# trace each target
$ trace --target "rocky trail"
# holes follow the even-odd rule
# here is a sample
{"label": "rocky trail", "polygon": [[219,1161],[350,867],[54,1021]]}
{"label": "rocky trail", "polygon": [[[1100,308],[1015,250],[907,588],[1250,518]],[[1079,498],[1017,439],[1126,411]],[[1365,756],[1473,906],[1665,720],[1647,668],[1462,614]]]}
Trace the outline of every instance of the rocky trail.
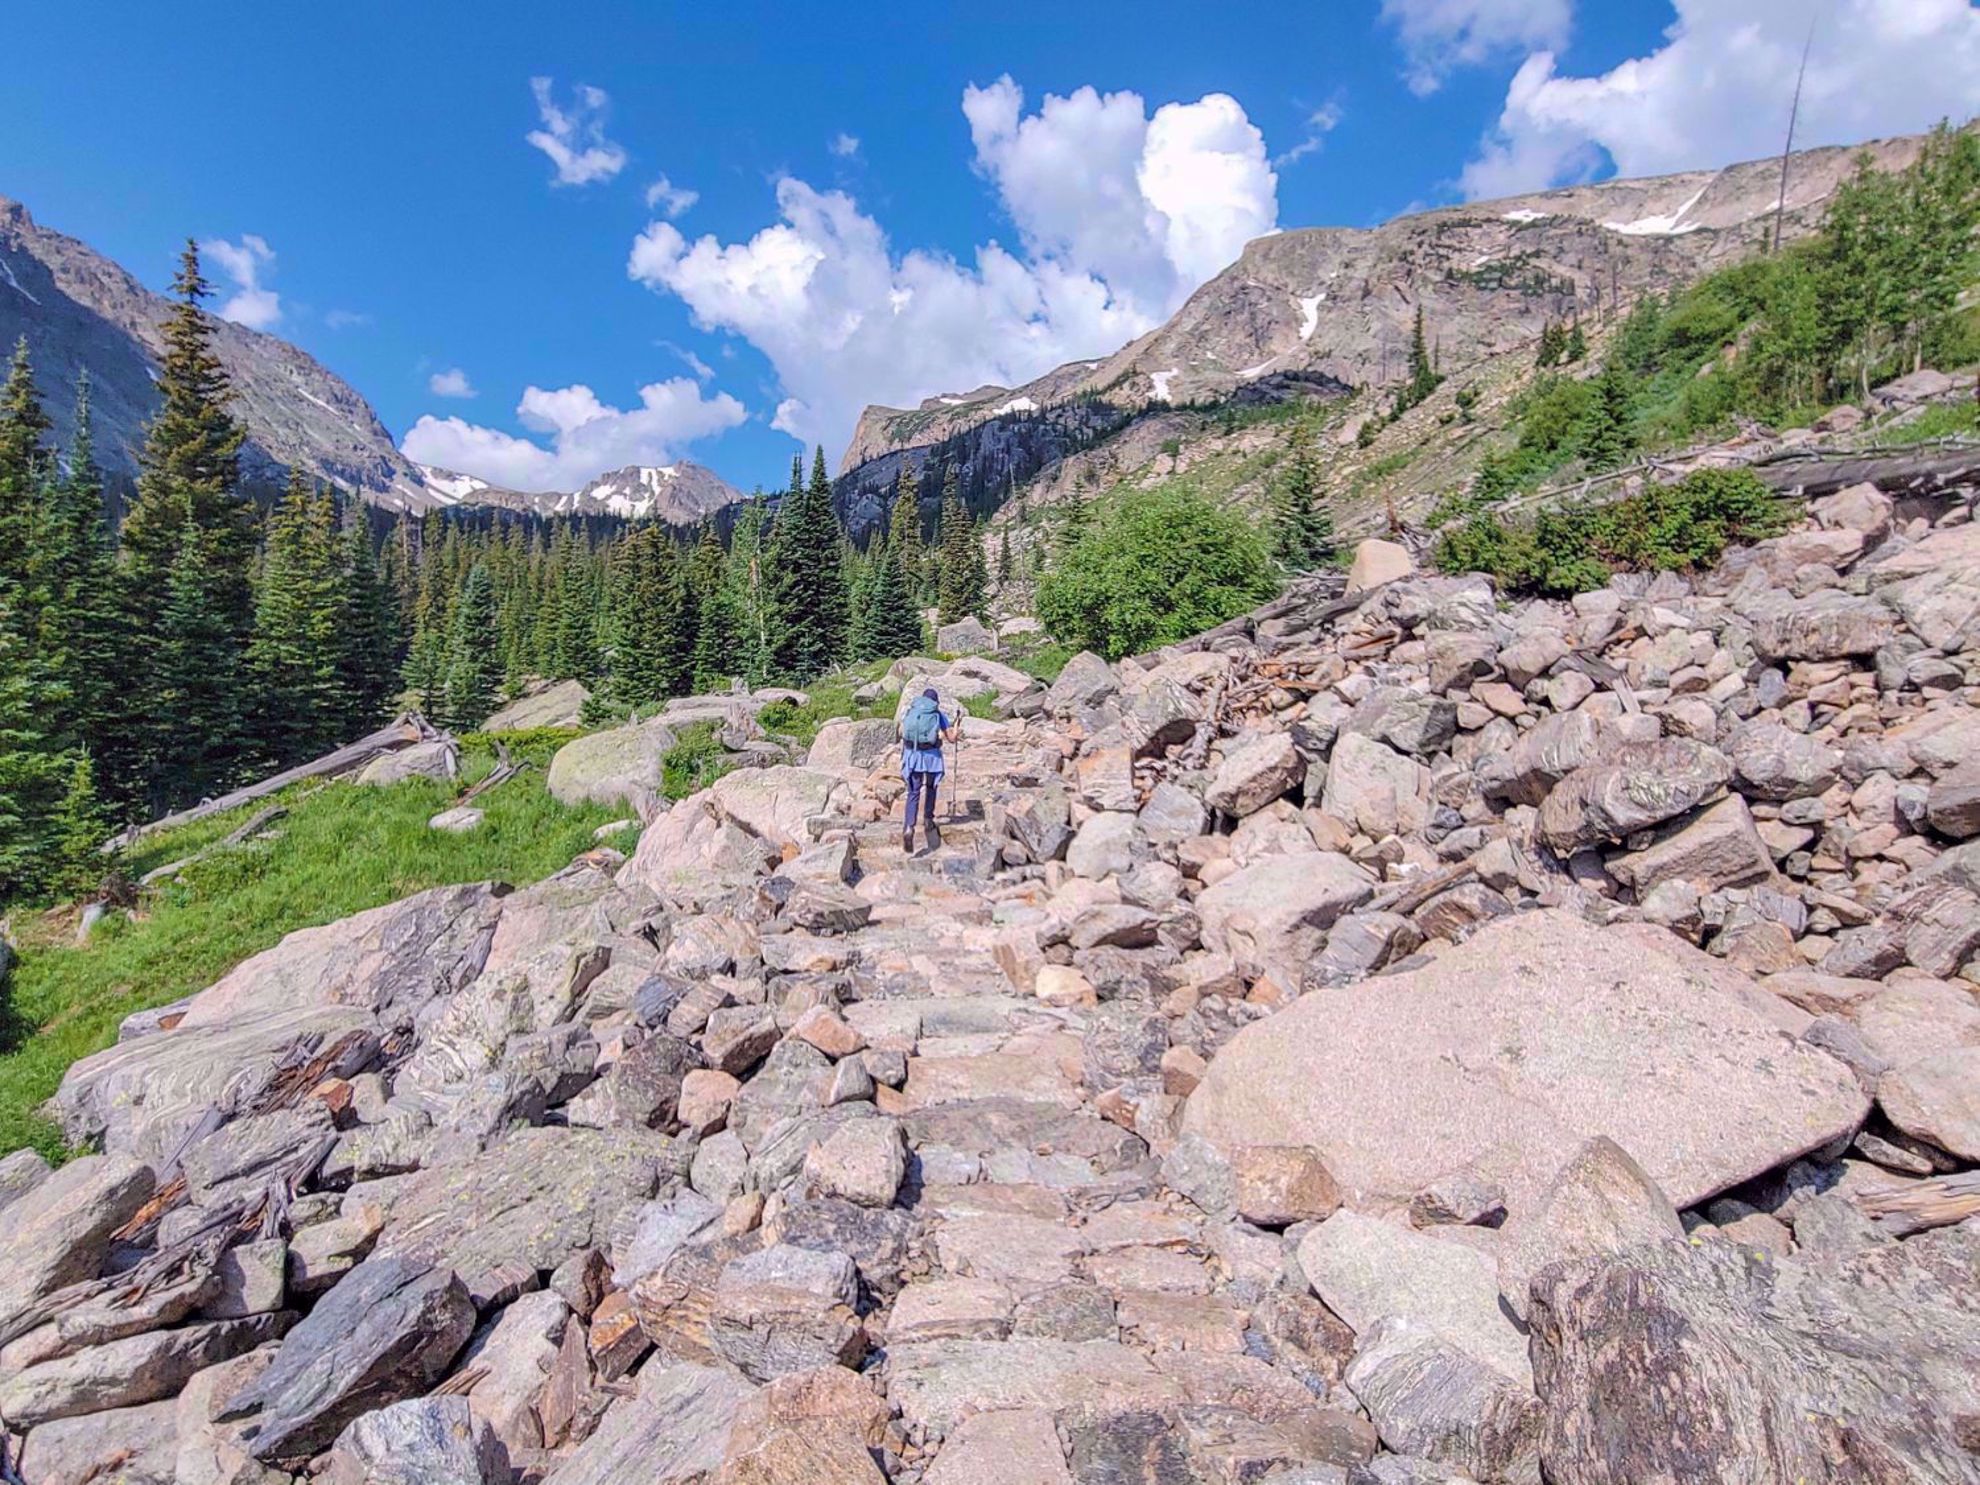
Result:
{"label": "rocky trail", "polygon": [[1309,581],[1241,625],[1135,662],[1078,656],[1049,688],[990,658],[900,661],[886,688],[991,700],[996,720],[971,717],[939,852],[903,854],[892,723],[830,722],[802,762],[743,768],[669,808],[655,790],[669,717],[576,743],[549,783],[634,800],[650,817],[631,857],[600,847],[533,887],[447,886],[289,938],[70,1069],[53,1110],[91,1153],[51,1172],[29,1151],[0,1160],[0,1407],[9,1480],[271,1485],[297,1480],[576,1485],[1353,1485],[1976,1481],[1980,1459],[1980,537],[1964,485],[1891,497],[1866,483],[1815,500],[1803,525],[1693,578],[1625,576],[1572,602],[1506,602],[1482,579],[1417,575],[1401,550],[1366,543],[1349,582]]}

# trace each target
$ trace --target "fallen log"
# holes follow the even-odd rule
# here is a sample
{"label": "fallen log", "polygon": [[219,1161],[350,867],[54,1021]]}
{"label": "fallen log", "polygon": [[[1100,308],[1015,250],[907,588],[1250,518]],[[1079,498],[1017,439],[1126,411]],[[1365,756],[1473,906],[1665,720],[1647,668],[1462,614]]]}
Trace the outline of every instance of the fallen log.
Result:
{"label": "fallen log", "polygon": [[1980,443],[1950,441],[1943,443],[1881,449],[1874,448],[1822,453],[1792,452],[1773,455],[1751,466],[1761,481],[1778,493],[1815,499],[1859,483],[1871,483],[1887,493],[1930,493],[1980,480]]}
{"label": "fallen log", "polygon": [[167,878],[176,876],[197,862],[216,853],[239,845],[287,813],[286,806],[270,805],[258,811],[240,826],[220,839],[187,856],[153,869],[139,879],[139,886],[148,886]]}
{"label": "fallen log", "polygon": [[1931,1178],[1893,1190],[1878,1189],[1864,1192],[1855,1197],[1859,1209],[1883,1230],[1897,1237],[1904,1237],[1933,1228],[1954,1225],[1980,1213],[1980,1170]]}
{"label": "fallen log", "polygon": [[529,766],[527,760],[514,760],[500,739],[490,738],[497,753],[497,763],[488,775],[461,793],[456,802],[456,807],[465,805],[505,783]]}
{"label": "fallen log", "polygon": [[237,808],[304,780],[339,774],[358,768],[377,757],[422,742],[437,740],[443,735],[415,711],[401,715],[384,728],[307,763],[300,764],[252,784],[146,824],[133,826],[107,840],[99,851],[109,856],[153,835]]}

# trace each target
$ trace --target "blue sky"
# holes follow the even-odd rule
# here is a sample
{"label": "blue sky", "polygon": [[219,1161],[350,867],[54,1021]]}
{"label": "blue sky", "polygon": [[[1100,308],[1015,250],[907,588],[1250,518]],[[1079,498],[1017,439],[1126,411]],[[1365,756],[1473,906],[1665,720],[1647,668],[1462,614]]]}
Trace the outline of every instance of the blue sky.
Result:
{"label": "blue sky", "polygon": [[[1811,0],[1342,0],[1313,4],[1010,4],[945,7],[599,4],[123,4],[15,7],[8,86],[0,100],[0,191],[162,288],[183,237],[205,240],[225,311],[298,342],[361,390],[410,452],[508,484],[565,489],[607,466],[687,455],[743,486],[778,480],[801,436],[837,459],[859,406],[1026,378],[1072,357],[1104,354],[1167,315],[1250,236],[1278,227],[1372,224],[1409,208],[1587,178],[1715,165],[1777,149]],[[1965,0],[1812,0],[1817,17],[1801,141],[1842,142],[1980,112],[1980,10]]]}

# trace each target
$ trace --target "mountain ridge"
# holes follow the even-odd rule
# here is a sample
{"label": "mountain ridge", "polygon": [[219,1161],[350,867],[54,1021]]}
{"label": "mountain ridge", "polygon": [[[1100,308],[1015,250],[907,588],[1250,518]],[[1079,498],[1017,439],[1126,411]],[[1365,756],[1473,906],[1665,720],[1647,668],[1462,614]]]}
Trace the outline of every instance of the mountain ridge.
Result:
{"label": "mountain ridge", "polygon": [[[1108,356],[1066,363],[1024,384],[929,397],[913,409],[866,407],[839,467],[845,476],[886,455],[943,442],[1029,403],[1034,410],[1096,395],[1125,411],[1227,396],[1243,383],[1272,373],[1313,372],[1356,386],[1400,380],[1418,307],[1451,367],[1535,341],[1544,322],[1595,312],[1605,303],[1682,283],[1758,247],[1771,228],[1780,181],[1780,158],[1711,169],[1583,184],[1398,216],[1376,227],[1297,227],[1252,240],[1234,263],[1198,288],[1172,317]],[[1900,169],[1916,156],[1924,135],[1797,151],[1791,158],[1782,238],[1798,238],[1813,230],[1836,187],[1866,152],[1880,170]]]}

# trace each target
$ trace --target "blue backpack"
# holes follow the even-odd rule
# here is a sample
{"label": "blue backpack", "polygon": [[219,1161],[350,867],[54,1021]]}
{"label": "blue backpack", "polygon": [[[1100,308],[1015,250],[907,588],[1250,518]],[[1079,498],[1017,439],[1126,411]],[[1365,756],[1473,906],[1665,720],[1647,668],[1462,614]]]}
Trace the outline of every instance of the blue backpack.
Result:
{"label": "blue backpack", "polygon": [[917,697],[903,718],[902,735],[908,745],[918,748],[939,747],[942,726],[942,717],[937,704],[925,697]]}

